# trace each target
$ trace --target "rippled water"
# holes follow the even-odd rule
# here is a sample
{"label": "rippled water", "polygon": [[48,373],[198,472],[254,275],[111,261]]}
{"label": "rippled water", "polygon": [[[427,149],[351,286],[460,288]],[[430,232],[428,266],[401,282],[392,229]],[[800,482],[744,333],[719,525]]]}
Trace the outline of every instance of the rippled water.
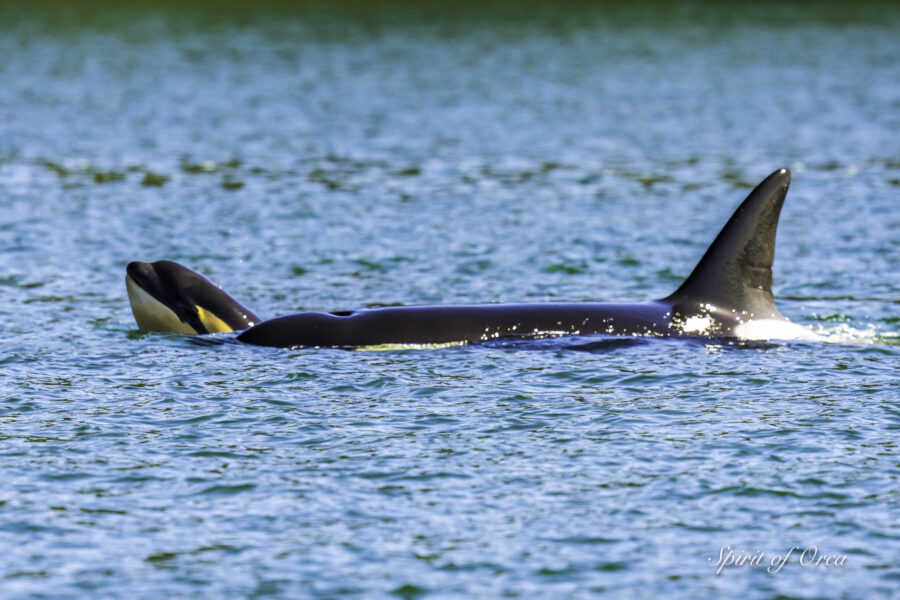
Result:
{"label": "rippled water", "polygon": [[[900,142],[900,13],[889,5],[736,9],[691,4],[546,8],[518,4],[456,10],[396,4],[342,8],[129,9],[103,5],[51,5],[43,11],[8,3],[0,7],[0,455],[0,595],[5,598],[484,597],[891,597],[900,586],[898,349]],[[388,352],[284,351],[137,332],[124,294],[124,265],[131,260],[174,259],[202,271],[263,315],[393,304],[568,300],[639,301],[668,294],[689,271],[750,186],[781,165],[795,172],[779,232],[774,288],[782,313],[826,336],[827,343],[718,344],[602,337]],[[761,564],[715,568],[723,546],[765,557]],[[813,546],[820,555],[845,556],[843,566],[801,565],[800,552]],[[779,573],[766,572],[772,558],[797,548]]]}

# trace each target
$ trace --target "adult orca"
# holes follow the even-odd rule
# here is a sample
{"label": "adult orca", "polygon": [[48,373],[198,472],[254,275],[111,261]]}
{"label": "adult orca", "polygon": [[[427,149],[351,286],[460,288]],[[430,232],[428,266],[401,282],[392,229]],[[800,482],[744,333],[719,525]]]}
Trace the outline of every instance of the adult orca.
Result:
{"label": "adult orca", "polygon": [[243,330],[236,339],[249,344],[278,347],[370,347],[390,345],[440,345],[478,342],[501,338],[599,334],[638,336],[697,337],[752,339],[814,339],[814,333],[787,320],[776,308],[771,290],[776,228],[790,181],[789,169],[779,169],[759,184],[742,202],[682,285],[669,297],[639,304],[582,303],[549,303],[386,307],[332,312],[305,312],[263,320],[201,275],[172,261],[132,262],[127,266],[126,285],[134,316],[140,329],[195,334]]}

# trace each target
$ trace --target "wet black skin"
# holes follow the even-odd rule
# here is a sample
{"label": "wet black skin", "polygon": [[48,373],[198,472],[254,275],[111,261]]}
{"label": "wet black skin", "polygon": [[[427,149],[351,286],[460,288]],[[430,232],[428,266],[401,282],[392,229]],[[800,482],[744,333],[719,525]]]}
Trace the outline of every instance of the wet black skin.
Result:
{"label": "wet black skin", "polygon": [[199,333],[209,333],[201,321],[196,307],[199,305],[225,322],[235,331],[243,330],[262,321],[253,312],[243,306],[223,290],[198,273],[179,264],[168,260],[163,260],[152,263],[146,263],[137,261],[129,263],[126,268],[127,275],[148,294],[168,307],[185,323],[191,326]]}
{"label": "wet black skin", "polygon": [[[217,291],[202,290],[198,280],[178,271],[194,272],[169,261],[153,263],[159,278],[146,290],[166,304],[192,302],[197,298],[217,307],[213,312],[224,320],[236,313],[249,315],[256,324],[242,332],[236,339],[249,344],[280,347],[354,347],[390,344],[439,344],[480,341],[515,336],[536,336],[602,333],[621,335],[696,336],[691,330],[683,331],[681,326],[690,316],[709,317],[710,325],[701,335],[715,337],[734,337],[734,327],[749,319],[784,319],[776,309],[771,291],[775,236],[779,215],[790,181],[790,171],[781,168],[763,181],[743,201],[680,288],[665,299],[636,304],[568,303],[500,304],[392,307],[327,313],[305,312],[259,322],[250,312],[199,275],[193,274]],[[235,330],[242,329],[240,320],[233,320]],[[131,263],[129,273],[143,263]],[[142,287],[145,283],[133,276]]]}
{"label": "wet black skin", "polygon": [[637,304],[572,303],[503,304],[393,307],[330,313],[307,312],[270,319],[240,334],[237,339],[245,343],[279,347],[312,346],[353,347],[389,344],[442,344],[458,342],[476,342],[509,337],[537,337],[604,333],[616,335],[645,335],[666,336],[679,335],[678,323],[673,321],[672,305],[665,301]]}

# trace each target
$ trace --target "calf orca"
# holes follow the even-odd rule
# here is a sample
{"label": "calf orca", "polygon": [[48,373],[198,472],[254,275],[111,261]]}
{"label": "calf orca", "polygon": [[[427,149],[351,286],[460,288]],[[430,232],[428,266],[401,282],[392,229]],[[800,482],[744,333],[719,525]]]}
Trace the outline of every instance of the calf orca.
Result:
{"label": "calf orca", "polygon": [[201,275],[172,261],[150,263],[132,262],[127,266],[126,285],[134,316],[140,329],[190,334],[241,331],[236,340],[250,344],[277,347],[382,347],[388,345],[441,345],[470,343],[510,337],[531,338],[571,335],[603,334],[637,336],[696,337],[751,339],[815,339],[814,333],[787,320],[776,308],[771,289],[776,227],[790,181],[790,171],[781,168],[758,185],[736,210],[684,283],[667,298],[635,304],[585,303],[488,304],[451,306],[405,306],[330,312],[305,312],[263,320]]}

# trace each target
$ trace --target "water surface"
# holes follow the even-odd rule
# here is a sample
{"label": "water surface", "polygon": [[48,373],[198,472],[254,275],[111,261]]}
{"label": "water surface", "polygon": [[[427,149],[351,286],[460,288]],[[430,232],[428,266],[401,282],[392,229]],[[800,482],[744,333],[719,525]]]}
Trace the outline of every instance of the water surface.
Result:
{"label": "water surface", "polygon": [[[898,483],[898,196],[900,192],[900,13],[888,5],[736,9],[691,4],[544,8],[518,4],[447,11],[399,4],[209,9],[5,4],[0,10],[0,448],[0,543],[5,555],[0,580],[3,598],[489,597],[891,597],[900,586]],[[751,186],[782,165],[795,173],[778,236],[774,290],[783,314],[825,336],[827,343],[718,344],[602,337],[394,352],[288,351],[225,344],[199,345],[181,336],[137,333],[125,296],[124,267],[130,260],[174,259],[199,270],[263,315],[396,304],[587,300],[633,302],[666,295],[675,289]],[[843,567],[802,566],[796,553],[777,575],[765,572],[771,558],[795,547],[847,557]],[[713,568],[722,547],[766,554],[764,566]]]}

